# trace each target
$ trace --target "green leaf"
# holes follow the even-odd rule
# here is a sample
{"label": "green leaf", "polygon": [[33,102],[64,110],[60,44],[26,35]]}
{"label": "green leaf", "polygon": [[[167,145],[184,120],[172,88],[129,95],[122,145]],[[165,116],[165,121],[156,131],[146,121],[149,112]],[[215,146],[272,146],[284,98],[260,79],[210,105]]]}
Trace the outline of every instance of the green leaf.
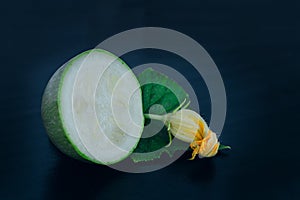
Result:
{"label": "green leaf", "polygon": [[[188,149],[189,148],[189,144],[178,140],[177,139],[174,139],[171,145],[168,147],[162,147],[162,148],[155,151],[147,152],[140,153],[135,151],[131,156],[130,156],[133,161],[137,163],[138,162],[153,161],[151,160],[159,159],[163,153],[167,153],[171,158],[173,156],[175,152],[180,151],[184,151]],[[174,140],[176,140],[176,142],[174,142]]]}
{"label": "green leaf", "polygon": [[[185,99],[188,101],[188,95],[181,86],[180,87],[177,83],[166,76],[150,68],[149,68],[144,71],[137,77],[141,85],[142,92],[143,98],[143,110],[145,114],[150,112],[149,111],[151,107],[151,114],[162,114],[171,112],[181,104]],[[174,142],[168,147],[164,147],[169,144],[169,139],[167,130],[165,127],[153,136],[146,138],[142,138],[131,156],[133,162],[148,161],[160,158],[161,154],[165,152],[171,156],[178,150],[186,150],[189,144],[178,141],[179,142]],[[145,126],[151,121],[147,118],[145,121]],[[161,107],[153,106],[157,104],[164,108],[163,110]]]}

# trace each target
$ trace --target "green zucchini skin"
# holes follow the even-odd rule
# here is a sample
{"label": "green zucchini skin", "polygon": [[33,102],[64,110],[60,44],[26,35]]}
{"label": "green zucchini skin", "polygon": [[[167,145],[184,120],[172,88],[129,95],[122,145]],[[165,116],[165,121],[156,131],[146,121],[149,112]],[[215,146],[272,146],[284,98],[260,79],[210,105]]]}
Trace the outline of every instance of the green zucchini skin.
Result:
{"label": "green zucchini skin", "polygon": [[44,125],[50,140],[57,148],[65,154],[71,157],[82,161],[84,160],[76,151],[67,136],[63,126],[59,111],[59,90],[66,64],[60,68],[56,71],[49,81],[44,91],[42,99],[41,113]]}

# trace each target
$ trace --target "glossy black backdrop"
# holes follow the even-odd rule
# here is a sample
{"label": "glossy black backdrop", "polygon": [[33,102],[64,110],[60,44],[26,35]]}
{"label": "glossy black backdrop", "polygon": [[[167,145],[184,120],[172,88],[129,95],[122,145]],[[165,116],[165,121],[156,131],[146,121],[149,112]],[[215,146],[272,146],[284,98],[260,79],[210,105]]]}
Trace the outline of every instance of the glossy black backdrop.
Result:
{"label": "glossy black backdrop", "polygon": [[[0,199],[55,199],[59,198],[72,199],[82,198],[87,199],[224,199],[299,199],[300,182],[299,133],[298,109],[299,105],[298,73],[299,73],[300,40],[299,15],[300,3],[296,1],[253,0],[239,1],[202,1],[143,1],[139,0],[81,1],[47,1],[27,0],[1,3],[1,125]],[[56,69],[66,61],[80,52],[92,48],[108,37],[125,30],[144,26],[156,26],[174,29],[190,36],[200,43],[210,54],[216,63],[223,77],[228,97],[228,109],[226,123],[221,138],[221,142],[232,145],[232,150],[211,159],[198,160],[191,162],[186,160],[187,154],[171,165],[159,171],[143,174],[130,174],[119,172],[104,166],[98,166],[77,162],[63,155],[52,146],[47,138],[40,116],[40,103],[43,90],[48,80]],[[200,78],[184,60],[165,52],[149,50],[134,52],[123,57],[130,66],[151,62],[167,64],[182,72],[191,82],[200,99],[201,113],[209,119],[210,112],[210,103],[207,91]]]}

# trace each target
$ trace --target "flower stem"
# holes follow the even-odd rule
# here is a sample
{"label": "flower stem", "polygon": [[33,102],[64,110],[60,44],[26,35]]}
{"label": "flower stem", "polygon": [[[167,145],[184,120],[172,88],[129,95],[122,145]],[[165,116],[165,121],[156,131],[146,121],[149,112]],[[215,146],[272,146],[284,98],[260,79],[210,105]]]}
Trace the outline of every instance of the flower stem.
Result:
{"label": "flower stem", "polygon": [[145,118],[159,120],[164,122],[165,120],[165,116],[161,115],[149,114],[144,114],[144,116]]}

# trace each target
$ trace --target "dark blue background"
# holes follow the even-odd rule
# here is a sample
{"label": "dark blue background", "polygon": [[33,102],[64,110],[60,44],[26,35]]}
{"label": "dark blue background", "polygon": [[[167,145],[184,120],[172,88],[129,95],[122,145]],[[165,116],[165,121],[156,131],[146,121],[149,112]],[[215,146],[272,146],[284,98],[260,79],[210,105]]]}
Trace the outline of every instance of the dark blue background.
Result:
{"label": "dark blue background", "polygon": [[[0,176],[0,199],[54,199],[58,198],[73,199],[81,198],[88,199],[222,199],[300,199],[299,116],[299,60],[300,52],[299,1],[276,1],[272,0],[220,1],[211,0],[183,1],[176,0],[168,1],[117,0],[103,1],[47,1],[30,0],[26,1],[7,1],[1,4],[1,127],[0,151],[1,155]],[[69,59],[82,51],[92,48],[108,37],[125,30],[144,26],[156,26],[174,29],[190,36],[202,45],[207,50],[218,66],[223,78],[227,93],[228,109],[226,123],[221,137],[221,141],[232,146],[232,150],[223,153],[211,159],[187,161],[188,154],[171,165],[159,171],[143,174],[129,174],[116,171],[107,167],[81,163],[64,156],[51,145],[42,124],[40,113],[41,96],[48,80],[57,68]],[[202,114],[209,120],[210,104],[206,89],[201,82],[201,77],[196,77],[186,62],[173,55],[163,52],[149,50],[130,54],[123,58],[130,66],[150,62],[157,62],[169,65],[181,71],[193,84],[194,89],[202,100],[200,104]]]}

